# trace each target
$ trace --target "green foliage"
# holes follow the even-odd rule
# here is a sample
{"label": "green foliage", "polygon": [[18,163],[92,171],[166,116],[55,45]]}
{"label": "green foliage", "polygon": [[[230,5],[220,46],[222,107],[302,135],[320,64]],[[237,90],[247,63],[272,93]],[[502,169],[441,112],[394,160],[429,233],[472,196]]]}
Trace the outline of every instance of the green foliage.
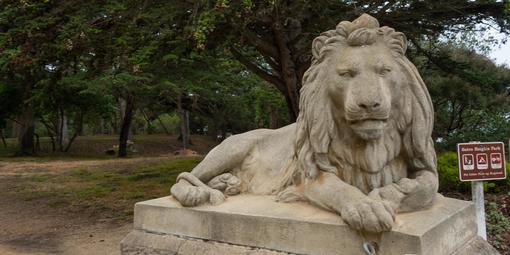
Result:
{"label": "green foliage", "polygon": [[510,220],[507,215],[506,215],[499,209],[497,203],[492,202],[487,205],[486,210],[487,230],[487,234],[490,240],[492,245],[496,248],[500,250],[508,246],[508,242],[502,234],[510,231]]}
{"label": "green foliage", "polygon": [[[503,16],[505,3],[498,1],[444,1],[439,4],[432,1],[391,2],[313,1],[239,1],[225,0],[203,1],[28,1],[2,0],[0,14],[0,129],[6,125],[6,119],[15,119],[24,112],[32,112],[38,124],[37,133],[60,137],[57,122],[64,115],[69,119],[70,133],[83,133],[81,128],[94,125],[101,119],[119,126],[118,101],[130,98],[138,113],[134,120],[135,131],[145,124],[157,131],[158,116],[177,113],[184,108],[190,112],[192,131],[205,130],[212,135],[241,132],[258,127],[280,127],[292,121],[295,116],[285,114],[295,111],[297,99],[301,77],[310,63],[310,43],[319,33],[332,28],[341,20],[350,20],[366,12],[407,35],[415,45],[410,45],[409,52],[428,81],[436,111],[436,127],[434,137],[441,149],[449,149],[458,141],[469,139],[501,139],[510,132],[508,101],[501,93],[510,80],[507,69],[496,67],[484,58],[461,49],[473,45],[487,48],[490,41],[478,43],[472,32],[459,37],[472,44],[458,42],[448,45],[441,44],[439,38],[447,32],[451,34],[476,26],[490,18],[504,31],[510,27],[507,16]],[[175,132],[176,123],[172,122],[169,133]]]}
{"label": "green foliage", "polygon": [[[461,182],[459,178],[458,167],[458,160],[456,152],[443,152],[437,159],[437,164],[439,183],[439,190],[442,192],[458,191],[459,192],[469,192],[471,188],[471,182]],[[488,181],[484,181],[484,189],[486,192],[497,193],[508,191],[510,184],[510,163],[506,162],[507,179],[502,180]]]}
{"label": "green foliage", "polygon": [[439,177],[439,187],[440,191],[459,191],[464,192],[469,191],[470,187],[470,182],[462,182],[459,180],[458,169],[458,160],[456,152],[446,152],[442,154],[437,158],[437,166]]}
{"label": "green foliage", "polygon": [[434,106],[435,114],[435,123],[433,135],[440,150],[454,150],[457,143],[471,141],[506,141],[510,132],[510,117],[507,113],[510,109],[510,98],[507,93],[506,87],[510,84],[510,73],[505,66],[497,66],[485,57],[471,50],[463,48],[456,48],[451,45],[443,45],[433,49],[434,58],[432,63],[426,57],[418,57],[414,59],[429,89]]}

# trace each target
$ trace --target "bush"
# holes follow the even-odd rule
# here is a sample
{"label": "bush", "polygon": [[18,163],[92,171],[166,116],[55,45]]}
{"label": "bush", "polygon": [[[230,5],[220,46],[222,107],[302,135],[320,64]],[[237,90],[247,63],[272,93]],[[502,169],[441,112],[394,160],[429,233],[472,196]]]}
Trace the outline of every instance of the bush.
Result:
{"label": "bush", "polygon": [[[439,177],[439,186],[440,192],[449,192],[454,191],[463,192],[467,192],[470,190],[471,182],[461,182],[459,178],[458,171],[458,160],[456,152],[446,152],[437,157],[437,165]],[[486,192],[498,193],[508,190],[510,183],[510,165],[507,161],[506,163],[507,179],[503,180],[492,181],[488,181],[484,182],[484,188]]]}
{"label": "bush", "polygon": [[510,231],[510,220],[498,207],[496,203],[492,202],[487,205],[486,211],[487,227],[487,235],[489,238],[492,245],[496,248],[500,250],[506,249],[510,244],[506,241],[504,236],[505,232]]}
{"label": "bush", "polygon": [[459,178],[458,171],[458,163],[457,154],[453,152],[445,152],[437,158],[437,166],[439,178],[439,188],[441,192],[456,191],[464,192],[469,191],[470,183],[468,182],[461,182]]}

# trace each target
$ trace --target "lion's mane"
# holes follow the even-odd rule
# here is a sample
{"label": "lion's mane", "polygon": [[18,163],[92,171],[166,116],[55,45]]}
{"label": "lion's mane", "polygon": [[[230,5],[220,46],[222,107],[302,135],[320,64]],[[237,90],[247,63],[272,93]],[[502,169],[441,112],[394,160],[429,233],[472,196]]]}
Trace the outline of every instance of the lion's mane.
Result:
{"label": "lion's mane", "polygon": [[[376,19],[365,14],[353,22],[343,21],[334,29],[323,33],[313,41],[311,66],[303,76],[303,86],[300,92],[300,111],[297,121],[297,128],[295,144],[295,155],[293,164],[286,172],[282,187],[293,185],[299,185],[306,178],[314,178],[321,171],[332,172],[348,183],[359,188],[366,193],[386,182],[395,182],[400,178],[412,175],[413,171],[425,169],[436,173],[435,156],[431,135],[433,126],[433,106],[425,85],[416,68],[406,57],[407,40],[403,34],[385,26],[381,27]],[[399,107],[393,107],[387,131],[383,138],[378,142],[366,147],[364,152],[353,154],[354,144],[342,144],[340,149],[331,146],[334,139],[343,139],[346,135],[342,133],[350,127],[336,124],[343,122],[334,119],[333,107],[325,84],[317,81],[321,74],[319,64],[324,61],[329,52],[347,47],[353,47],[372,44],[379,41],[387,45],[405,78],[403,96],[399,98]],[[358,174],[369,168],[382,168],[387,167],[404,169],[405,176],[393,176],[393,180],[380,180],[385,177],[366,173]],[[405,157],[406,163],[391,161],[398,156]]]}

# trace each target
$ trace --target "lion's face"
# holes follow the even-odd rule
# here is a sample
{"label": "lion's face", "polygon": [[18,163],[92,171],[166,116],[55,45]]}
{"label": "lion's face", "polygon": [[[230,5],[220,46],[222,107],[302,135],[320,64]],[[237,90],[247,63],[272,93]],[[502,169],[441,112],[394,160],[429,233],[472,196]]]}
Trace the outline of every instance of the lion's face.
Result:
{"label": "lion's face", "polygon": [[381,43],[376,44],[353,47],[348,46],[342,47],[336,51],[331,53],[329,59],[323,63],[329,67],[326,81],[327,89],[333,103],[334,111],[342,113],[340,117],[355,134],[364,140],[375,140],[382,137],[387,127],[388,120],[390,119],[392,106],[398,102],[392,98],[398,98],[400,91],[399,80],[403,80],[400,76],[399,67],[395,62],[395,58],[391,54],[387,46]]}

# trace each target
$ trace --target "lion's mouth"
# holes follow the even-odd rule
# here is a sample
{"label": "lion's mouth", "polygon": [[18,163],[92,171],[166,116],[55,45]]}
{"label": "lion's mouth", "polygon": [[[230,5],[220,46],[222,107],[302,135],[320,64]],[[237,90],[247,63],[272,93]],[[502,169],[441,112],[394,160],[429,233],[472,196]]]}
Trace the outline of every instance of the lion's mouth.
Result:
{"label": "lion's mouth", "polygon": [[387,125],[387,119],[368,118],[368,119],[357,120],[353,120],[349,121],[350,126],[356,134],[360,136],[363,140],[372,140],[381,138]]}

